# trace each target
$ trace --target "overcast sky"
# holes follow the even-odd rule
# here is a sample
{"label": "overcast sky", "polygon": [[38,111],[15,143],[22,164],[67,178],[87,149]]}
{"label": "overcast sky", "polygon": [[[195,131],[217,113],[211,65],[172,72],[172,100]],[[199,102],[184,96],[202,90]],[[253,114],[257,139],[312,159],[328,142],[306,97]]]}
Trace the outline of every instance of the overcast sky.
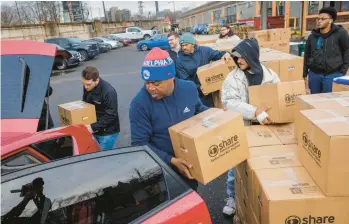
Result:
{"label": "overcast sky", "polygon": [[[138,11],[138,1],[104,1],[106,9],[107,11],[111,7],[117,7],[120,9],[127,9],[131,10],[132,14],[137,13]],[[180,10],[185,7],[194,8],[206,3],[206,1],[175,1],[175,11]],[[88,2],[92,10],[93,16],[94,17],[99,17],[99,12],[103,18],[103,6],[102,1],[90,1]],[[143,9],[144,15],[147,15],[149,11],[150,12],[155,13],[155,1],[144,1],[143,4],[144,8]],[[173,2],[171,1],[158,1],[159,3],[159,11],[161,11],[165,9],[169,9],[173,12]]]}

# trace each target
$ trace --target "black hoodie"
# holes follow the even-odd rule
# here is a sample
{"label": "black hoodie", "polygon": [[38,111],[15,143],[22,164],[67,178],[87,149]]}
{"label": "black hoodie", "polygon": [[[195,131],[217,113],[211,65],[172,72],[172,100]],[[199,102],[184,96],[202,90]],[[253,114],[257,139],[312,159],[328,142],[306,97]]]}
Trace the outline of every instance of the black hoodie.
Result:
{"label": "black hoodie", "polygon": [[[314,29],[311,34],[308,38],[306,44],[304,55],[304,66],[303,77],[306,77],[309,71],[309,70],[317,74],[330,74],[338,72],[342,73],[344,76],[347,72],[349,67],[349,37],[348,33],[342,26],[333,24],[330,31],[325,34],[321,34],[319,29]],[[318,49],[317,44],[319,38],[322,38],[322,44],[320,41],[320,49]]]}
{"label": "black hoodie", "polygon": [[[244,71],[245,74],[250,86],[255,85],[259,85],[262,83],[263,77],[263,69],[259,60],[259,54],[260,56],[258,42],[256,39],[252,38],[251,39],[247,39],[240,42],[232,51],[232,53],[236,51],[237,52],[244,58],[251,69],[249,70],[251,71]],[[234,61],[239,68],[239,65],[237,61],[239,59],[236,57],[234,57]]]}

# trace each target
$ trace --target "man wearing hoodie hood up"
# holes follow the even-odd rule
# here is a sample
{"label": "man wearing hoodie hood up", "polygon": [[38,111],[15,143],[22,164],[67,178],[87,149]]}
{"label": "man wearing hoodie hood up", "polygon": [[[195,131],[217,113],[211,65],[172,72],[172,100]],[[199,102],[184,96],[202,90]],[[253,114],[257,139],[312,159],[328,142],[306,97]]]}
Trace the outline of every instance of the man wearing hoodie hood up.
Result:
{"label": "man wearing hoodie hood up", "polygon": [[319,13],[319,17],[317,19],[317,23],[318,29],[314,29],[309,37],[308,37],[304,54],[304,69],[303,76],[304,78],[308,77],[309,88],[312,94],[321,93],[332,92],[332,83],[334,78],[341,77],[347,73],[349,66],[349,36],[347,31],[342,26],[333,24],[337,17],[337,13],[335,9],[331,7],[326,8],[322,8]]}
{"label": "man wearing hoodie hood up", "polygon": [[199,97],[196,86],[193,82],[175,78],[176,72],[174,62],[171,58],[168,53],[158,48],[153,48],[146,56],[142,67],[141,76],[145,83],[143,87],[137,94],[131,102],[129,114],[131,130],[131,145],[146,145],[154,151],[158,156],[178,173],[179,173],[192,189],[196,190],[198,186],[198,182],[194,180],[190,173],[191,166],[183,159],[175,157],[169,133],[168,128],[197,114],[207,109],[202,103]]}
{"label": "man wearing hoodie hood up", "polygon": [[[268,83],[278,83],[280,80],[277,74],[260,63],[259,58],[259,46],[256,39],[245,39],[238,44],[232,51],[233,58],[237,66],[227,77],[222,86],[222,102],[227,109],[231,111],[241,113],[243,117],[246,126],[251,125],[252,121],[256,120],[261,124],[269,124],[273,121],[268,117],[267,110],[271,107],[259,108],[249,104],[248,89],[249,86],[258,85],[262,85]],[[235,211],[235,199],[234,172],[232,168],[228,173],[227,188],[227,192],[228,196],[226,205],[223,209],[223,214],[232,215]]]}

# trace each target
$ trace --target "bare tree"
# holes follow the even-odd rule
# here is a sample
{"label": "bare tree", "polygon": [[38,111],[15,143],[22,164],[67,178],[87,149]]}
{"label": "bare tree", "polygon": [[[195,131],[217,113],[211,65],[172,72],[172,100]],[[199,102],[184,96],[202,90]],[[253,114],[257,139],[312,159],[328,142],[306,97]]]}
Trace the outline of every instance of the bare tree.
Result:
{"label": "bare tree", "polygon": [[2,4],[1,7],[1,25],[3,26],[7,26],[15,24],[18,20],[16,13],[16,10],[14,5],[6,4]]}

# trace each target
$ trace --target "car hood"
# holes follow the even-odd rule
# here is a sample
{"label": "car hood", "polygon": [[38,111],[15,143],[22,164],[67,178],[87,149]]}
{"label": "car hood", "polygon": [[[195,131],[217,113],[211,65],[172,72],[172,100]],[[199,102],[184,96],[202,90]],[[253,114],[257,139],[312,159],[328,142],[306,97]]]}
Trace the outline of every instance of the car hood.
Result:
{"label": "car hood", "polygon": [[[36,132],[38,123],[43,105],[44,100],[49,82],[56,53],[57,47],[51,44],[26,40],[4,40],[0,42],[2,47],[1,56],[1,115],[2,133],[8,132],[25,134],[26,133],[32,133]],[[13,125],[12,121],[20,119],[25,120],[25,127],[21,125]]]}

